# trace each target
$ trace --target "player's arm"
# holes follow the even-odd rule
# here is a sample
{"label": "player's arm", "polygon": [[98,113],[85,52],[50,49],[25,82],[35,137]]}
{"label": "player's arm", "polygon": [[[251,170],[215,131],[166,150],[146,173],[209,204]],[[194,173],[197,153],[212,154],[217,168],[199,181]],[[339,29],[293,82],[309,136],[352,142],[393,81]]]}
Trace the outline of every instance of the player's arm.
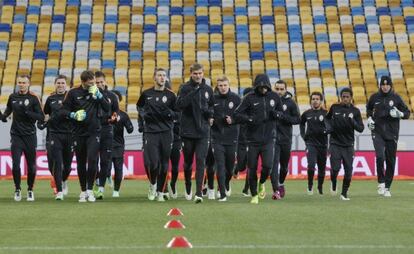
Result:
{"label": "player's arm", "polygon": [[124,117],[123,122],[124,127],[127,131],[129,134],[133,132],[134,128],[132,123],[128,115],[129,114],[123,113],[124,114],[119,113],[123,116],[121,117]]}
{"label": "player's arm", "polygon": [[12,112],[12,107],[11,98],[11,94],[8,99],[8,100],[7,104],[6,109],[3,113],[2,115],[1,113],[1,121],[6,122],[7,122],[7,118]]}
{"label": "player's arm", "polygon": [[355,130],[361,133],[363,132],[364,128],[364,126],[360,111],[356,109],[354,115],[353,122],[353,126]]}
{"label": "player's arm", "polygon": [[199,87],[197,87],[197,89],[193,91],[190,91],[189,87],[185,85],[182,85],[178,93],[178,96],[176,104],[178,110],[182,111],[183,110],[190,105],[191,105],[193,98],[194,94],[199,90]]}
{"label": "player's arm", "polygon": [[398,103],[396,107],[399,111],[403,113],[403,117],[402,115],[401,119],[408,119],[410,116],[410,111],[409,109],[400,96],[398,96],[399,98]]}
{"label": "player's arm", "polygon": [[244,123],[252,123],[253,121],[253,119],[250,115],[249,117],[248,111],[250,107],[250,96],[247,96],[243,98],[240,104],[236,109],[234,113],[234,117],[235,123],[243,124]]}
{"label": "player's arm", "polygon": [[373,117],[374,111],[374,99],[375,95],[372,95],[369,99],[366,105],[366,110],[367,118],[372,117]]}
{"label": "player's arm", "polygon": [[28,116],[33,120],[39,121],[43,121],[44,119],[44,114],[41,107],[39,98],[37,96],[33,95],[32,99],[33,103],[31,110],[26,110],[25,113]]}
{"label": "player's arm", "polygon": [[306,130],[306,124],[307,120],[306,116],[307,112],[305,112],[301,115],[300,120],[299,126],[300,128],[300,134],[303,140],[304,138],[305,140]]}

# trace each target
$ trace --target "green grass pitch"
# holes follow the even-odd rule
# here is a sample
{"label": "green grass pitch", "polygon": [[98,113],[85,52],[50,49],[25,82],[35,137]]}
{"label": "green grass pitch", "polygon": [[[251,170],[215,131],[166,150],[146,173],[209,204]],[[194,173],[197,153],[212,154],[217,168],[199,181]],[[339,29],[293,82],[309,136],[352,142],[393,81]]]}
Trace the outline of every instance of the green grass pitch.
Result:
{"label": "green grass pitch", "polygon": [[[23,200],[19,203],[13,201],[13,183],[9,180],[1,180],[0,185],[0,253],[255,253],[414,253],[414,181],[394,181],[391,198],[379,197],[376,193],[376,181],[353,181],[350,190],[351,201],[340,201],[338,196],[330,196],[329,191],[329,182],[325,184],[325,196],[308,196],[305,191],[306,182],[299,180],[287,180],[287,194],[284,200],[274,202],[269,195],[257,205],[249,204],[250,198],[241,197],[242,180],[232,182],[232,195],[225,204],[205,199],[203,203],[197,205],[184,199],[183,194],[183,181],[178,182],[179,199],[162,203],[148,201],[146,197],[148,182],[141,180],[124,180],[120,199],[111,198],[111,190],[107,187],[105,200],[94,203],[78,203],[79,187],[77,180],[71,180],[69,186],[70,195],[63,201],[55,201],[49,186],[49,181],[41,180],[37,181],[35,192],[36,202],[30,203],[25,201],[26,191],[23,191]],[[178,207],[185,215],[178,218],[187,227],[184,229],[164,229],[165,223],[171,218],[166,215],[170,208]],[[166,245],[173,237],[183,235],[193,244],[193,249],[167,249]],[[265,185],[270,192],[270,181]]]}

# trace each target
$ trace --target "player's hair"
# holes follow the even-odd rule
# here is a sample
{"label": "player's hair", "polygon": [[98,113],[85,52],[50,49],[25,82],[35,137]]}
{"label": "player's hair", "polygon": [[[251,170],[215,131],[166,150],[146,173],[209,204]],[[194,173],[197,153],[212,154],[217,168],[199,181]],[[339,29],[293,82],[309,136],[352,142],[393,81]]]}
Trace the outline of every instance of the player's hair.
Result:
{"label": "player's hair", "polygon": [[324,99],[323,94],[321,92],[315,91],[311,93],[310,97],[310,101],[311,101],[313,96],[316,95],[314,96],[319,96],[321,101],[325,100]]}
{"label": "player's hair", "polygon": [[347,92],[350,93],[351,97],[353,97],[353,92],[351,88],[347,87],[343,88],[340,92],[340,96],[342,97],[343,93]]}
{"label": "player's hair", "polygon": [[101,71],[96,71],[94,75],[95,75],[95,78],[98,78],[103,77],[105,79],[106,78],[105,74]]}
{"label": "player's hair", "polygon": [[223,75],[221,77],[220,75],[217,79],[217,83],[220,82],[226,82],[226,80],[229,84],[229,80],[227,76]]}
{"label": "player's hair", "polygon": [[92,80],[96,77],[95,76],[93,72],[89,70],[86,70],[82,72],[80,77],[82,82],[86,82],[90,80]]}
{"label": "player's hair", "polygon": [[160,68],[155,68],[153,76],[155,77],[156,73],[160,71],[162,71],[166,73],[167,75],[167,70],[163,68],[159,67]]}
{"label": "player's hair", "polygon": [[203,70],[204,68],[202,67],[204,66],[198,63],[195,63],[191,65],[190,68],[190,72],[192,73],[194,71]]}
{"label": "player's hair", "polygon": [[276,81],[275,85],[278,84],[282,84],[286,87],[284,88],[287,89],[287,84],[284,80],[280,79],[281,80]]}
{"label": "player's hair", "polygon": [[59,75],[55,78],[54,83],[58,82],[57,81],[57,80],[62,79],[66,80],[64,81],[67,82],[67,77],[65,75],[61,74]]}
{"label": "player's hair", "polygon": [[122,95],[120,91],[116,90],[112,90],[112,92],[118,96],[119,102],[123,101],[122,100]]}
{"label": "player's hair", "polygon": [[31,79],[31,78],[29,74],[21,74],[16,77],[18,78],[27,78],[29,81],[30,83]]}

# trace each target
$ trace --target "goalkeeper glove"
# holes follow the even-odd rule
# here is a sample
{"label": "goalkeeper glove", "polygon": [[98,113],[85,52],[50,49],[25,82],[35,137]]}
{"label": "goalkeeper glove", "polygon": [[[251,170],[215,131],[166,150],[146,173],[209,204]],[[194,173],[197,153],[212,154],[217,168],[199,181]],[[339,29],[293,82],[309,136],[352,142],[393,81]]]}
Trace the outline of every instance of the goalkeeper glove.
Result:
{"label": "goalkeeper glove", "polygon": [[101,99],[103,96],[99,89],[96,85],[92,85],[94,86],[89,87],[88,91],[91,95],[92,93],[93,98],[96,99]]}
{"label": "goalkeeper glove", "polygon": [[84,121],[86,117],[86,113],[85,110],[81,109],[82,110],[79,110],[75,112],[71,112],[70,114],[70,118],[75,120],[78,121]]}

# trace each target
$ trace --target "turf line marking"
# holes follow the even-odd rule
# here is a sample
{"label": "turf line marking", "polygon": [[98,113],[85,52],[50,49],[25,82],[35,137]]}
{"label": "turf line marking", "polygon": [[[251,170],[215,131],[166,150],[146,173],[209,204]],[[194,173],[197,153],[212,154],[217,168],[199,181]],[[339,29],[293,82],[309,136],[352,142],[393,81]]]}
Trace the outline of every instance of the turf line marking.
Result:
{"label": "turf line marking", "polygon": [[[196,249],[369,249],[373,250],[378,249],[414,249],[414,245],[198,245],[194,245],[193,248]],[[23,251],[28,250],[47,251],[70,250],[94,250],[98,251],[105,250],[136,250],[159,249],[165,249],[165,246],[138,245],[134,246],[1,246],[0,251]]]}

